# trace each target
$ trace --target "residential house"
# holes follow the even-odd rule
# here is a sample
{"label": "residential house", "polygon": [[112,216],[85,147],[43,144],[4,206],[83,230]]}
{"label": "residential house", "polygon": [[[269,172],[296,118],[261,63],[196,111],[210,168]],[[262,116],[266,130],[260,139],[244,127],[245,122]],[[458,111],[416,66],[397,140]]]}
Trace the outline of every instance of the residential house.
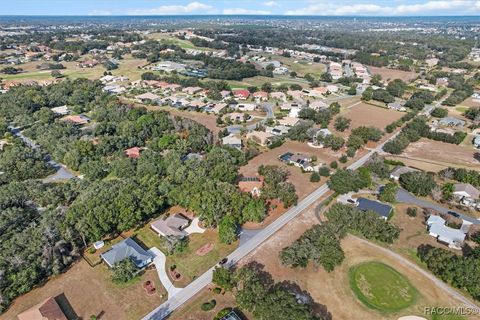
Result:
{"label": "residential house", "polygon": [[284,111],[289,111],[293,108],[300,108],[300,104],[298,103],[284,103],[278,107],[281,109],[279,110]]}
{"label": "residential house", "polygon": [[222,145],[227,146],[241,150],[242,146],[242,140],[238,137],[232,134],[229,134],[231,135],[222,138]]}
{"label": "residential house", "polygon": [[206,107],[207,103],[206,103],[201,100],[194,100],[189,103],[189,107],[195,109],[201,109],[205,107]]}
{"label": "residential house", "polygon": [[293,127],[294,126],[300,122],[300,119],[291,117],[285,117],[283,118],[278,120],[278,123],[281,125],[289,127]]}
{"label": "residential house", "polygon": [[152,256],[131,238],[126,238],[126,239],[112,246],[111,249],[100,255],[100,256],[109,267],[112,268],[118,263],[128,258],[139,268],[143,268],[152,262]]}
{"label": "residential house", "polygon": [[321,141],[323,140],[320,138],[324,138],[327,136],[332,135],[332,133],[329,129],[323,128],[325,129],[319,129],[315,132],[314,130],[314,133],[312,137],[312,141],[313,145],[322,148],[324,147],[323,143]]}
{"label": "residential house", "polygon": [[292,118],[298,118],[299,116],[299,114],[302,109],[303,108],[297,107],[292,107],[290,110],[290,111],[288,116]]}
{"label": "residential house", "polygon": [[236,108],[241,111],[254,111],[256,109],[257,105],[256,104],[252,104],[240,103],[236,105]]}
{"label": "residential house", "polygon": [[157,95],[150,92],[146,92],[148,93],[141,94],[136,96],[135,98],[138,102],[143,103],[157,103],[161,98],[161,97]]}
{"label": "residential house", "polygon": [[174,72],[172,71],[180,72],[185,71],[187,65],[171,61],[161,61],[163,62],[159,62],[156,66],[152,67],[152,70],[157,71]]}
{"label": "residential house", "polygon": [[311,163],[312,160],[309,156],[301,154],[294,154],[290,156],[289,163],[301,168],[305,171],[309,172],[313,172],[314,171],[314,167]]}
{"label": "residential house", "polygon": [[271,133],[262,131],[253,131],[246,134],[247,139],[249,139],[262,146],[266,146],[269,144],[270,144],[272,137],[274,137],[275,136]]}
{"label": "residential house", "polygon": [[58,115],[62,115],[64,116],[69,114],[70,112],[69,108],[65,105],[61,106],[52,108],[51,109],[52,112]]}
{"label": "residential house", "polygon": [[457,249],[461,249],[463,243],[465,239],[465,235],[464,228],[458,229],[452,228],[446,225],[446,221],[442,217],[435,215],[430,215],[427,221],[427,228],[430,235],[434,237],[440,242],[447,244],[450,248]]}
{"label": "residential house", "polygon": [[227,106],[227,104],[223,103],[215,103],[209,107],[207,111],[209,112],[213,112],[214,114],[218,114],[222,112]]}
{"label": "residential house", "polygon": [[387,105],[389,109],[392,109],[398,111],[402,111],[402,112],[406,111],[406,109],[400,102],[396,101],[391,103],[390,103]]}
{"label": "residential house", "polygon": [[142,149],[138,147],[131,147],[133,148],[126,149],[124,152],[125,155],[129,158],[134,159],[138,159],[140,157],[140,153]]}
{"label": "residential house", "polygon": [[470,206],[475,206],[477,205],[480,198],[480,191],[470,184],[466,183],[458,183],[454,185],[454,189],[453,194],[462,204]]}
{"label": "residential house", "polygon": [[228,119],[233,122],[239,121],[243,121],[246,114],[235,112],[231,113],[230,113],[226,115],[225,114],[225,119]]}
{"label": "residential house", "polygon": [[272,134],[276,136],[281,136],[287,134],[291,128],[287,126],[283,125],[276,125],[278,126],[271,127],[267,127],[266,126],[265,131]]}
{"label": "residential house", "polygon": [[222,99],[226,99],[230,97],[231,96],[231,92],[227,90],[224,90],[220,91],[220,93],[221,97],[222,95]]}
{"label": "residential house", "polygon": [[264,91],[260,91],[253,93],[253,97],[255,98],[257,102],[263,101],[267,101],[268,99],[268,93]]}
{"label": "residential house", "polygon": [[404,166],[398,166],[394,168],[390,174],[390,178],[395,180],[397,181],[399,180],[401,175],[406,173],[413,172],[417,172],[418,170],[416,169]]}
{"label": "residential house", "polygon": [[259,177],[242,177],[238,183],[238,185],[239,189],[243,192],[249,193],[253,196],[260,196],[261,192],[261,188],[263,187],[263,178]]}
{"label": "residential house", "polygon": [[443,87],[447,87],[449,83],[449,79],[445,77],[441,77],[443,78],[437,78],[436,81],[436,85],[439,86]]}
{"label": "residential house", "polygon": [[88,61],[79,62],[78,65],[81,68],[92,68],[99,64],[100,63],[96,60],[86,60]]}
{"label": "residential house", "polygon": [[287,100],[286,94],[282,92],[271,92],[270,95],[271,98],[277,100],[283,101],[286,102]]}
{"label": "residential house", "polygon": [[447,117],[440,119],[438,122],[440,125],[454,127],[462,127],[464,126],[466,122],[463,120],[458,119],[453,117]]}
{"label": "residential house", "polygon": [[180,214],[173,214],[175,215],[170,215],[154,221],[150,225],[153,230],[159,234],[159,236],[170,237],[184,238],[188,234],[183,230],[189,225],[190,221],[187,218]]}
{"label": "residential house", "polygon": [[473,143],[475,147],[480,149],[480,135],[476,135],[474,138]]}
{"label": "residential house", "polygon": [[368,211],[372,211],[379,215],[379,217],[385,220],[387,220],[393,210],[391,206],[380,202],[360,197],[362,198],[358,198],[357,203],[357,208],[362,211],[366,212]]}
{"label": "residential house", "polygon": [[250,94],[251,93],[247,90],[242,89],[240,90],[234,90],[233,93],[234,97],[239,100],[247,100],[249,98]]}
{"label": "residential house", "polygon": [[54,297],[49,297],[49,298],[23,312],[17,315],[19,320],[68,320],[68,319],[62,310],[57,302]]}
{"label": "residential house", "polygon": [[315,100],[317,101],[312,101],[309,105],[310,108],[315,110],[317,111],[321,109],[324,109],[328,107],[327,103],[321,100]]}
{"label": "residential house", "polygon": [[82,115],[68,115],[60,119],[62,121],[68,122],[77,125],[82,125],[86,124],[90,122],[90,118],[86,116],[81,114]]}
{"label": "residential house", "polygon": [[204,90],[200,87],[187,87],[182,89],[182,92],[186,93],[190,95],[194,95],[199,93],[203,91]]}

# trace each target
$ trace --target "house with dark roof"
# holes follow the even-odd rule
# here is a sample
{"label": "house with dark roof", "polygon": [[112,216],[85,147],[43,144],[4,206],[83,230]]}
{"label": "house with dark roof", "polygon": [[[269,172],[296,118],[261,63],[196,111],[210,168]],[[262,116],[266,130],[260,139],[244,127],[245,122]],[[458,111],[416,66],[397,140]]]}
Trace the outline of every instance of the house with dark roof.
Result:
{"label": "house with dark roof", "polygon": [[143,268],[152,262],[153,260],[152,256],[131,238],[128,238],[112,246],[111,249],[100,255],[100,256],[111,269],[118,263],[128,258],[139,268]]}
{"label": "house with dark roof", "polygon": [[368,211],[372,211],[378,214],[380,218],[387,220],[390,215],[392,211],[392,207],[389,205],[376,201],[365,198],[358,198],[357,203],[357,208],[362,211],[366,212]]}
{"label": "house with dark roof", "polygon": [[62,310],[56,301],[53,297],[50,297],[45,300],[29,309],[21,313],[17,316],[19,320],[67,320],[67,318]]}

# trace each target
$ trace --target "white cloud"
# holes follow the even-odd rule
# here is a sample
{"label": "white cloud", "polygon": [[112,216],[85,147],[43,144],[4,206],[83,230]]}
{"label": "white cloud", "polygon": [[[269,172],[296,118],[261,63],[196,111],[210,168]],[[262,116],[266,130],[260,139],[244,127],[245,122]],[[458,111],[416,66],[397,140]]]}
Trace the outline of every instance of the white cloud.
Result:
{"label": "white cloud", "polygon": [[272,7],[280,5],[275,1],[266,1],[268,2],[264,2],[263,5],[265,6]]}
{"label": "white cloud", "polygon": [[414,15],[426,15],[438,12],[448,13],[453,10],[466,12],[480,10],[480,1],[464,0],[454,0],[450,1],[438,0],[433,0],[422,3],[392,6],[385,6],[373,4],[335,5],[334,3],[312,4],[306,7],[294,10],[287,11],[285,15],[335,15],[339,16],[344,15]]}
{"label": "white cloud", "polygon": [[186,14],[201,14],[205,13],[206,14],[211,13],[215,10],[212,6],[198,2],[192,2],[185,5],[167,5],[154,8],[146,9],[139,9],[129,10],[127,14],[134,15],[174,15],[179,14],[177,15]]}
{"label": "white cloud", "polygon": [[263,10],[256,10],[241,8],[227,8],[229,9],[224,9],[222,13],[225,15],[267,15],[271,14],[271,11]]}
{"label": "white cloud", "polygon": [[94,10],[90,12],[89,11],[88,15],[93,16],[107,16],[112,15],[112,12],[108,10]]}

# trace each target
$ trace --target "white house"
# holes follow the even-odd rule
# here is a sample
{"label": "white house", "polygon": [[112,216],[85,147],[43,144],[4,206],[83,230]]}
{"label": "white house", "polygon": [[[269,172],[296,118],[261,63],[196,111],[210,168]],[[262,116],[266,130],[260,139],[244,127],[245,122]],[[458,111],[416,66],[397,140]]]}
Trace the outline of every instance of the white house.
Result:
{"label": "white house", "polygon": [[431,215],[427,221],[427,227],[429,234],[437,239],[437,240],[446,244],[451,248],[456,249],[460,249],[465,239],[465,228],[457,229],[452,228],[445,225],[445,221],[442,217],[435,215]]}

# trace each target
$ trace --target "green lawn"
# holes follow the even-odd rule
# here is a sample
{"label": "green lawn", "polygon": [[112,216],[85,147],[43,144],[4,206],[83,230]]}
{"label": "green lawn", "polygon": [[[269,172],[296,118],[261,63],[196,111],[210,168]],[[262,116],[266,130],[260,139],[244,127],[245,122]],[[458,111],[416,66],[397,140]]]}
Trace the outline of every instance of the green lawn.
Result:
{"label": "green lawn", "polygon": [[[218,242],[218,231],[209,229],[204,234],[193,234],[189,236],[189,241],[188,248],[183,252],[167,256],[167,268],[175,263],[177,271],[181,273],[184,277],[182,284],[188,284],[195,277],[197,277],[213,266],[219,261],[237,248],[238,242],[229,245]],[[156,247],[162,250],[162,240],[155,232],[150,229],[149,224],[135,232],[136,238],[148,247]],[[210,252],[203,256],[196,255],[196,252],[199,248],[211,242],[214,246]]]}
{"label": "green lawn", "polygon": [[416,301],[418,294],[416,289],[411,285],[407,279],[394,269],[382,263],[373,261],[360,264],[353,267],[349,270],[350,285],[352,290],[360,301],[368,307],[374,309],[385,312],[397,312],[410,306]]}

